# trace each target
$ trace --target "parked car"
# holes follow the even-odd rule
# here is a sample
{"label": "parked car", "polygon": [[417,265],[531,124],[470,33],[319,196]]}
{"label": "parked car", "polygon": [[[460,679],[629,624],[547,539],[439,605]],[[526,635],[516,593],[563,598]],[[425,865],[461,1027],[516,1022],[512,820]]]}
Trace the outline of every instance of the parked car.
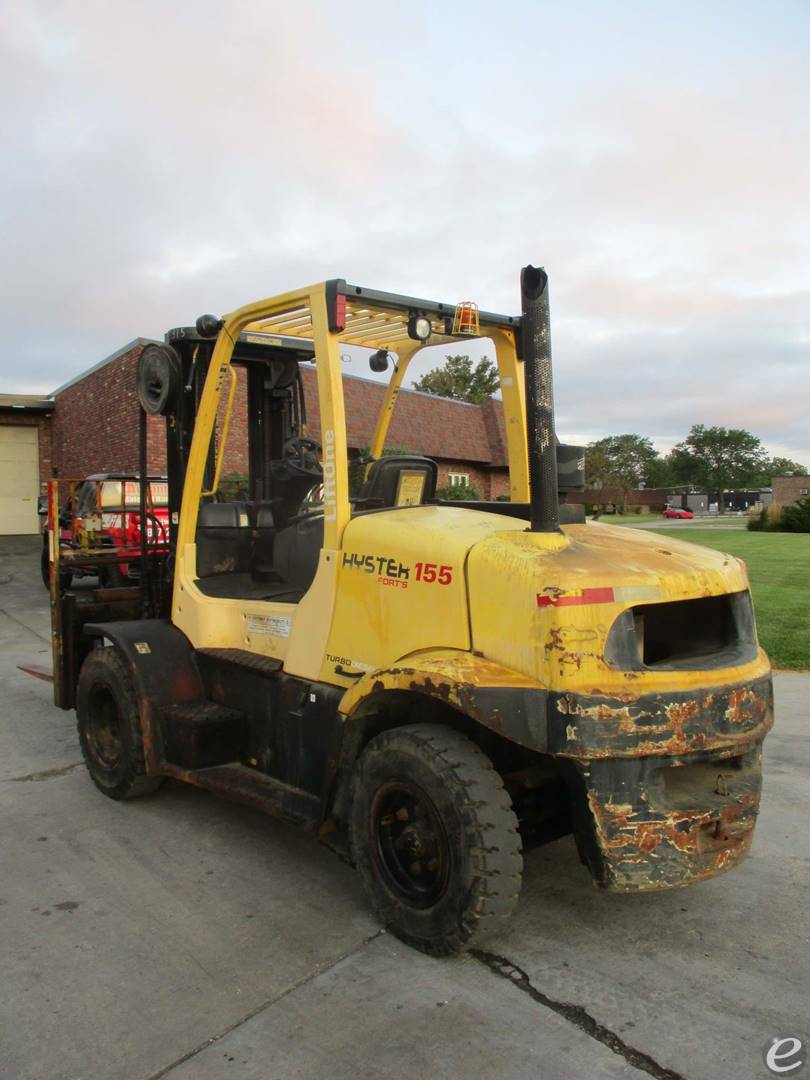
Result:
{"label": "parked car", "polygon": [[663,516],[667,518],[686,519],[694,519],[694,514],[691,510],[671,507],[667,506],[663,512]]}
{"label": "parked car", "polygon": [[[141,538],[139,477],[132,473],[99,473],[91,475],[74,487],[71,497],[59,510],[59,535],[61,550],[109,548],[125,556],[134,556],[140,552]],[[147,539],[150,552],[169,544],[168,486],[166,476],[151,476],[149,480]],[[138,566],[124,558],[121,563],[98,568],[71,560],[70,569],[64,563],[60,575],[61,588],[68,588],[75,577],[98,576],[104,586],[126,585],[137,577]],[[44,584],[49,587],[50,567],[47,520],[42,535],[41,571]],[[40,513],[47,515],[47,505],[40,505]]]}

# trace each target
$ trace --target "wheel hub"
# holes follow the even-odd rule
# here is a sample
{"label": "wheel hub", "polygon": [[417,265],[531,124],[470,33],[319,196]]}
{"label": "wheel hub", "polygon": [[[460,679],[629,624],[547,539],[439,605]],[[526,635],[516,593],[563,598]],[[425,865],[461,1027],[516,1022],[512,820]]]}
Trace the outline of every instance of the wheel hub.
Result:
{"label": "wheel hub", "polygon": [[113,768],[120,760],[123,749],[121,718],[114,697],[106,687],[98,687],[90,694],[89,707],[88,741],[91,754],[106,768]]}
{"label": "wheel hub", "polygon": [[393,781],[382,786],[377,792],[371,808],[372,823],[375,841],[374,849],[379,868],[389,887],[411,906],[421,908],[433,907],[446,890],[449,876],[450,854],[446,833],[438,811],[429,796],[415,785],[402,781]]}

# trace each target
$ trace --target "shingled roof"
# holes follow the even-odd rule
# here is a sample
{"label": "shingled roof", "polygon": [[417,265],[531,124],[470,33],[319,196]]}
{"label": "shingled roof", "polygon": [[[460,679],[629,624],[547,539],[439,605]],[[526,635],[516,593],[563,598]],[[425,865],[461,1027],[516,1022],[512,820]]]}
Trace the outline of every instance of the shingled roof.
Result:
{"label": "shingled roof", "polygon": [[[492,399],[481,406],[412,390],[400,389],[386,441],[388,445],[398,446],[430,457],[499,466],[507,463],[503,406],[499,400]],[[384,384],[366,378],[343,374],[343,382],[349,448],[364,448],[370,445],[380,407],[383,401],[386,388]],[[314,366],[301,364],[306,397],[308,426],[313,432],[320,429],[315,370]]]}

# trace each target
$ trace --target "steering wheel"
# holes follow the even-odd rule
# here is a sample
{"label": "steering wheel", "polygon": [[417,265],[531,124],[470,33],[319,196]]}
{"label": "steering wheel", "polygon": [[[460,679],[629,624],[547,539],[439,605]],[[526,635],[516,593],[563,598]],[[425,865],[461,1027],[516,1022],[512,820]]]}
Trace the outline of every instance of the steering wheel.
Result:
{"label": "steering wheel", "polygon": [[298,436],[288,439],[283,445],[283,464],[294,475],[321,478],[323,474],[318,455],[323,449],[320,442],[305,436]]}

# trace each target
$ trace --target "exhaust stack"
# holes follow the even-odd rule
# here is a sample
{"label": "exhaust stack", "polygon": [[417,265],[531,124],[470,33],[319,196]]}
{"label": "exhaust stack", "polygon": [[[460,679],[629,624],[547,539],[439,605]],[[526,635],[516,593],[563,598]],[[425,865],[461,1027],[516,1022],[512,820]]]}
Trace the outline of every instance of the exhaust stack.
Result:
{"label": "exhaust stack", "polygon": [[554,422],[548,287],[548,277],[545,270],[528,265],[521,270],[521,296],[522,314],[521,325],[523,358],[525,366],[526,408],[530,489],[530,532],[560,532],[559,518],[556,440]]}

